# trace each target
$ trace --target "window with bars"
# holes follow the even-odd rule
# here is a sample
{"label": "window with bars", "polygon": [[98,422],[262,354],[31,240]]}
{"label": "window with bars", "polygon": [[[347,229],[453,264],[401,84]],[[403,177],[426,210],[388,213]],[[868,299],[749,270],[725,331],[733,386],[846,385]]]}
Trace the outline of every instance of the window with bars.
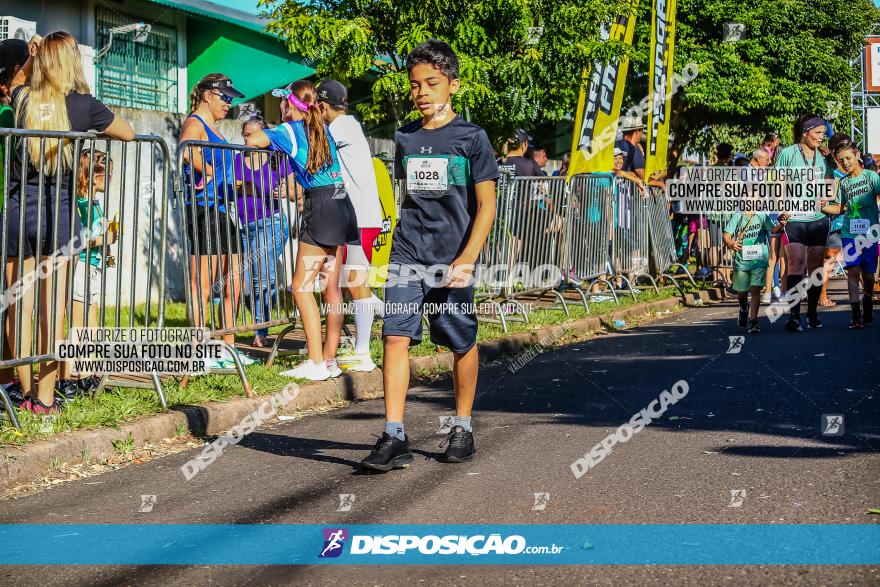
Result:
{"label": "window with bars", "polygon": [[[177,111],[178,74],[177,65],[177,33],[175,28],[153,23],[148,36],[143,42],[135,42],[133,33],[114,34],[109,51],[95,62],[96,76],[96,96],[108,105],[173,112]],[[96,14],[96,53],[110,42],[110,29],[138,22],[142,20],[99,8]]]}

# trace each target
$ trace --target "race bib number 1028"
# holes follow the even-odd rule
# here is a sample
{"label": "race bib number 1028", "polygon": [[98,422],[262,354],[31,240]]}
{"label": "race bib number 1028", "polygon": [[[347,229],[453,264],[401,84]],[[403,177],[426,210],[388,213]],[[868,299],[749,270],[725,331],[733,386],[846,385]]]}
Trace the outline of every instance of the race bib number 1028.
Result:
{"label": "race bib number 1028", "polygon": [[448,191],[448,159],[437,157],[435,158],[410,158],[407,162],[407,188],[409,192],[422,194],[443,195]]}

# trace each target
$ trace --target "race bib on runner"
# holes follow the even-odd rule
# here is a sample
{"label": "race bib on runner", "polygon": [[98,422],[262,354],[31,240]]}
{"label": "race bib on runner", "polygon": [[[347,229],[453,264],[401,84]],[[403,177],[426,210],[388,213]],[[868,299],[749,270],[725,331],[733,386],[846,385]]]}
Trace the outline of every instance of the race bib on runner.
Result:
{"label": "race bib on runner", "polygon": [[762,249],[760,245],[744,245],[741,251],[742,261],[751,261],[760,259],[762,256]]}
{"label": "race bib on runner", "polygon": [[850,233],[856,235],[867,234],[869,227],[869,219],[850,219]]}
{"label": "race bib on runner", "polygon": [[443,196],[448,190],[448,158],[410,158],[407,162],[407,188],[410,193],[428,194],[436,196]]}

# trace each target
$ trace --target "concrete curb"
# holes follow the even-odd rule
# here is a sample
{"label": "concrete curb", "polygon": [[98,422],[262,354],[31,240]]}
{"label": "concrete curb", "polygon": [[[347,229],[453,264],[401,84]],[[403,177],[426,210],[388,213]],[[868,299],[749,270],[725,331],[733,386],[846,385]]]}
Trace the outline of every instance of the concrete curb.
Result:
{"label": "concrete curb", "polygon": [[[183,430],[198,436],[217,435],[230,429],[268,400],[269,395],[251,399],[241,398],[195,406],[177,407],[166,413],[146,417],[114,428],[103,428],[62,433],[50,439],[16,447],[4,448],[0,460],[0,487],[4,489],[42,477],[59,465],[106,461],[117,452],[112,442],[132,438],[135,447],[177,436]],[[640,304],[617,311],[603,318],[592,316],[566,324],[541,328],[478,344],[481,360],[491,360],[516,353],[525,346],[536,344],[552,344],[564,331],[581,338],[608,326],[618,319],[633,320],[650,312],[670,309],[680,304],[680,298],[670,298],[648,304]],[[277,411],[281,415],[331,405],[337,402],[380,398],[383,394],[383,381],[381,369],[368,373],[351,373],[334,380],[301,385],[298,398]],[[441,366],[451,370],[453,357],[451,351],[430,356],[412,358],[410,362],[413,377]]]}

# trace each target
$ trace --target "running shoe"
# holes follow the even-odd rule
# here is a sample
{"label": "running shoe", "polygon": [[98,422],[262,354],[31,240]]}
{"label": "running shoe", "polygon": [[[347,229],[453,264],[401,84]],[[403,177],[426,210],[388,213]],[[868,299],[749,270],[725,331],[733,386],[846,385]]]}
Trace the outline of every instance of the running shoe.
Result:
{"label": "running shoe", "polygon": [[75,383],[80,390],[82,395],[90,395],[96,392],[99,387],[101,382],[101,378],[95,375],[93,375],[82,379],[75,380]]}
{"label": "running shoe", "polygon": [[333,379],[334,378],[341,376],[343,372],[335,359],[329,361],[325,361],[325,364]]}
{"label": "running shoe", "polygon": [[[247,366],[252,365],[258,362],[256,359],[250,357],[237,349],[232,349],[232,351],[240,360],[243,366]],[[234,360],[228,355],[228,351],[225,351],[224,358],[220,360],[222,362],[231,364],[230,367],[234,367]]]}
{"label": "running shoe", "polygon": [[781,301],[782,299],[782,293],[779,286],[774,286],[772,289],[772,298],[775,298],[776,301]]}
{"label": "running shoe", "polygon": [[849,326],[849,329],[860,329],[863,327],[863,323],[860,319],[856,318],[853,318]]}
{"label": "running shoe", "polygon": [[772,303],[772,294],[766,292],[761,294],[761,302],[764,304],[768,304]]}
{"label": "running shoe", "polygon": [[331,373],[323,362],[319,363],[315,363],[310,360],[307,360],[294,368],[280,373],[281,376],[304,379],[312,381],[323,381],[332,377]]}
{"label": "running shoe", "polygon": [[337,357],[337,361],[340,367],[346,371],[369,372],[374,370],[378,367],[371,358],[370,353],[361,353],[359,354],[355,354]]}
{"label": "running shoe", "polygon": [[817,329],[822,328],[822,324],[818,317],[819,316],[808,316],[808,328],[813,329]]}
{"label": "running shoe", "polygon": [[749,320],[748,325],[748,333],[751,334],[756,333],[760,333],[760,328],[758,322],[758,320],[754,319],[756,320]]}
{"label": "running shoe", "polygon": [[52,405],[48,406],[44,404],[37,398],[26,397],[20,406],[20,408],[36,415],[46,415],[60,412],[60,406],[59,402],[53,400]]}
{"label": "running shoe", "polygon": [[439,446],[448,445],[445,452],[445,461],[449,463],[460,463],[470,461],[473,457],[476,450],[472,432],[467,431],[461,426],[455,426],[449,433],[445,441]]}
{"label": "running shoe", "polygon": [[748,309],[740,309],[739,312],[738,322],[738,326],[742,328],[746,328],[748,324]]}
{"label": "running shoe", "polygon": [[370,455],[361,461],[362,468],[384,472],[397,468],[403,469],[408,468],[413,461],[413,455],[408,440],[407,436],[403,441],[383,431],[383,435],[377,440],[372,449]]}
{"label": "running shoe", "polygon": [[6,392],[10,399],[10,400],[15,407],[19,407],[24,401],[25,397],[19,382],[15,382],[8,384],[4,385]]}
{"label": "running shoe", "polygon": [[788,321],[785,324],[785,328],[790,332],[799,332],[803,331],[799,318],[790,317]]}
{"label": "running shoe", "polygon": [[67,379],[61,379],[56,382],[55,391],[55,399],[63,404],[76,399],[82,395],[81,390],[77,385],[75,381]]}

